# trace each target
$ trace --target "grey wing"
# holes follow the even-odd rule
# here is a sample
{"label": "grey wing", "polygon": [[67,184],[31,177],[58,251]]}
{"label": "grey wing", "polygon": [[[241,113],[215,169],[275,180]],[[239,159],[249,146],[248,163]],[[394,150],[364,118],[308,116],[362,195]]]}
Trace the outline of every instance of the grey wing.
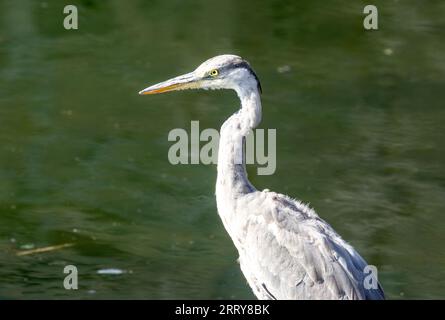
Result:
{"label": "grey wing", "polygon": [[384,299],[380,285],[377,289],[365,289],[363,285],[364,281],[364,269],[367,264],[355,250],[340,238],[331,227],[317,216],[315,212],[300,203],[282,195],[273,194],[270,199],[270,203],[264,203],[260,207],[261,213],[249,216],[244,229],[244,244],[240,259],[241,268],[254,292],[261,299]]}

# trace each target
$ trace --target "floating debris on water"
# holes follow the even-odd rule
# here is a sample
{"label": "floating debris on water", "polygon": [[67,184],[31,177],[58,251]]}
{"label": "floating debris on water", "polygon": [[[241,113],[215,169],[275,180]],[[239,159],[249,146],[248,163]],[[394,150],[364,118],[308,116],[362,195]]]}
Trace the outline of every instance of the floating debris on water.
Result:
{"label": "floating debris on water", "polygon": [[105,269],[101,269],[97,271],[98,274],[109,275],[120,275],[126,273],[126,271],[121,269],[115,268],[109,268]]}
{"label": "floating debris on water", "polygon": [[385,48],[383,51],[384,54],[388,56],[391,56],[393,54],[393,50],[390,48]]}
{"label": "floating debris on water", "polygon": [[291,67],[288,65],[282,65],[284,66],[280,66],[277,68],[277,72],[280,73],[286,73],[291,71]]}
{"label": "floating debris on water", "polygon": [[23,249],[27,249],[28,250],[19,251],[15,254],[18,256],[30,255],[31,254],[48,252],[61,249],[63,248],[70,247],[74,245],[73,243],[67,243],[59,245],[45,247],[39,248],[35,248],[34,250],[34,244],[29,244],[23,245],[19,248]]}
{"label": "floating debris on water", "polygon": [[34,249],[35,245],[32,243],[28,243],[30,244],[24,244],[20,246],[20,249],[27,250]]}

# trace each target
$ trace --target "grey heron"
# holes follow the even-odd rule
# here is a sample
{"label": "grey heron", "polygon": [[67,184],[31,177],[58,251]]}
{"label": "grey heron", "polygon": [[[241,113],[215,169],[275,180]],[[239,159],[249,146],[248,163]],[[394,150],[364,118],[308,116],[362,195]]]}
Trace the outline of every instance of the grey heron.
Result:
{"label": "grey heron", "polygon": [[193,71],[149,87],[139,92],[140,95],[154,94],[187,89],[234,89],[242,103],[240,109],[225,121],[220,130],[220,137],[217,168],[216,197],[218,213],[239,254],[240,267],[248,283],[258,299],[384,299],[383,289],[379,284],[371,286],[365,284],[365,269],[367,264],[357,251],[340,237],[329,224],[320,218],[315,211],[302,203],[287,196],[266,190],[259,191],[248,180],[244,160],[244,145],[246,135],[260,123],[262,109],[260,96],[261,90],[259,79],[248,62],[235,55],[219,55],[204,62]]}

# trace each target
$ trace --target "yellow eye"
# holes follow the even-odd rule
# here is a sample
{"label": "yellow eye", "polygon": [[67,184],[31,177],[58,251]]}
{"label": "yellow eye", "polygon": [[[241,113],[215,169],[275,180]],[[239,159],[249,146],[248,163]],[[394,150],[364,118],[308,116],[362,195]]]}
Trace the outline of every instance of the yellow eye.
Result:
{"label": "yellow eye", "polygon": [[209,75],[213,77],[216,77],[219,73],[217,69],[214,69],[210,71]]}

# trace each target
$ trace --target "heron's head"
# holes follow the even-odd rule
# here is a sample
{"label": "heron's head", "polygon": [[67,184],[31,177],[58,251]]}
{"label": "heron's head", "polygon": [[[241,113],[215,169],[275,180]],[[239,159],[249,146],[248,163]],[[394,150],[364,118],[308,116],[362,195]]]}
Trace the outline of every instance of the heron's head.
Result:
{"label": "heron's head", "polygon": [[237,91],[244,89],[254,89],[261,92],[261,86],[258,78],[248,63],[240,57],[235,55],[219,55],[208,60],[203,63],[192,72],[176,77],[154,85],[140,91],[139,94],[143,95],[148,94],[155,94],[179,90],[192,89],[233,89]]}

